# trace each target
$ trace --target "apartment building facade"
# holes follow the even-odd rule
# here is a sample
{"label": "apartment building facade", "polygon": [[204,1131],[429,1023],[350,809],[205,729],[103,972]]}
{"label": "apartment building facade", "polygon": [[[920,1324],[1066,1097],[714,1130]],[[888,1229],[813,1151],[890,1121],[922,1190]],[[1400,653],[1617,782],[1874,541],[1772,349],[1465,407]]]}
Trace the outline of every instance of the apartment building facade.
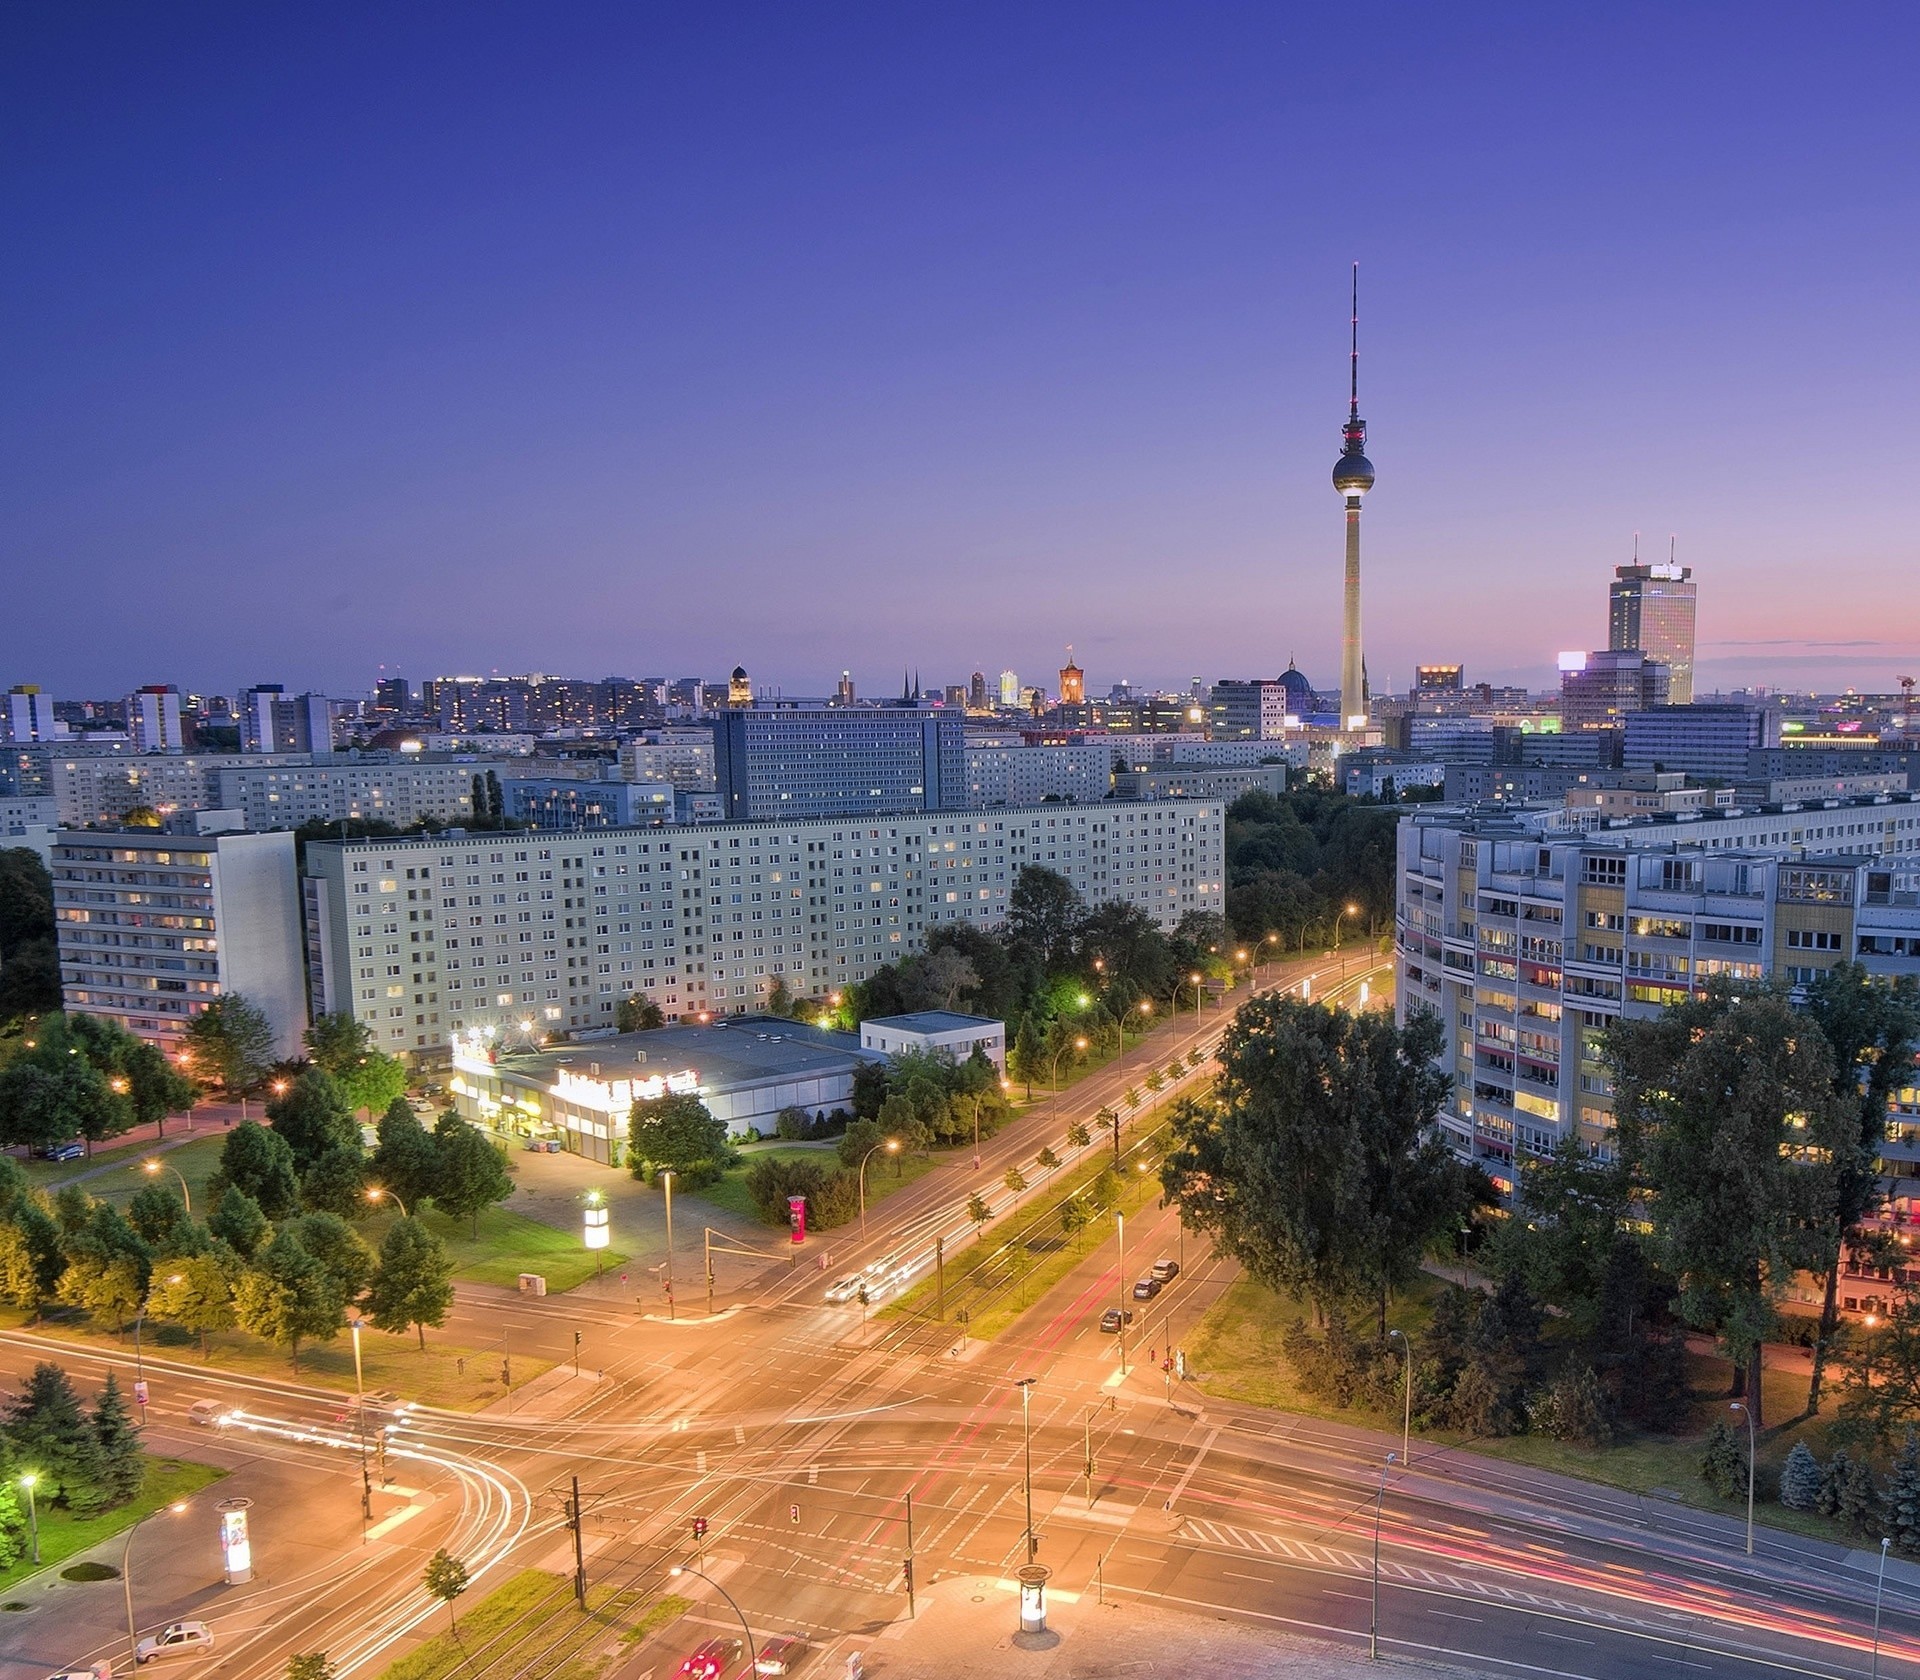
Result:
{"label": "apartment building facade", "polygon": [[672,1019],[759,1011],[777,983],[795,995],[821,995],[924,948],[926,929],[955,921],[991,929],[1005,923],[1009,894],[1021,868],[1039,864],[1066,877],[1090,904],[1135,902],[1169,930],[1191,911],[1221,912],[1224,900],[1224,802],[1170,801],[902,814],[875,820],[712,824],[681,831],[642,828],[310,843],[302,888],[314,1012],[346,1011],[369,1024],[386,1051],[436,1054],[469,1029],[547,1033],[611,1027],[621,997],[644,993]]}
{"label": "apartment building facade", "polygon": [[191,1017],[225,994],[242,993],[267,1015],[277,1056],[296,1056],[308,1021],[294,839],[290,833],[175,836],[143,831],[60,833],[54,839],[51,865],[60,973],[66,1009],[112,1019],[142,1038],[176,1050]]}

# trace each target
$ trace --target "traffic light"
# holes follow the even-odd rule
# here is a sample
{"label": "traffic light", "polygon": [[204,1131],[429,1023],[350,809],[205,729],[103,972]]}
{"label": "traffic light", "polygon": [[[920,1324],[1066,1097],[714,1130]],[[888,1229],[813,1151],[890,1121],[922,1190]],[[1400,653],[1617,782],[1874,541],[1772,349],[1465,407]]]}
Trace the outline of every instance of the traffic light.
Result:
{"label": "traffic light", "polygon": [[708,1527],[707,1519],[703,1516],[695,1516],[692,1520],[692,1536],[697,1540],[704,1538]]}
{"label": "traffic light", "polygon": [[914,1585],[913,1568],[913,1558],[909,1556],[903,1560],[903,1578],[905,1589],[911,1593]]}

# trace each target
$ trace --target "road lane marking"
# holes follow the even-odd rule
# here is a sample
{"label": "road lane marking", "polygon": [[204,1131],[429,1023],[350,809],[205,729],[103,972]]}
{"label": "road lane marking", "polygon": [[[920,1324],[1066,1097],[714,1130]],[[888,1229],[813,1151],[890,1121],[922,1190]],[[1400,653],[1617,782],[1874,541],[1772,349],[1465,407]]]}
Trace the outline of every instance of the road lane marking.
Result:
{"label": "road lane marking", "polygon": [[1482,1623],[1485,1618],[1435,1608],[1431,1610],[1432,1614],[1450,1619],[1476,1623]]}
{"label": "road lane marking", "polygon": [[1272,1578],[1267,1576],[1254,1575],[1224,1570],[1220,1572],[1224,1577],[1259,1583],[1263,1585],[1273,1585]]}

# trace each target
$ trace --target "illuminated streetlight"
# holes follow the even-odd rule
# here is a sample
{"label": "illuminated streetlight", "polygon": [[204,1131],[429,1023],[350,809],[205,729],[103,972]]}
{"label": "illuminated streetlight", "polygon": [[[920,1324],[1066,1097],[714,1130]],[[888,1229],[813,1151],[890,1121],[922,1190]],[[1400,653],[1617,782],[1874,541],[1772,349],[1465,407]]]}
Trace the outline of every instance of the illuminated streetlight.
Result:
{"label": "illuminated streetlight", "polygon": [[192,1211],[189,1185],[178,1169],[157,1159],[148,1159],[142,1163],[142,1170],[152,1176],[164,1171],[171,1171],[179,1180],[182,1186],[184,1209],[190,1217]]}
{"label": "illuminated streetlight", "polygon": [[27,1492],[29,1508],[31,1563],[39,1566],[41,1559],[37,1528],[37,1510],[35,1498],[35,1490],[39,1478],[37,1472],[29,1471],[19,1476],[19,1483]]}
{"label": "illuminated streetlight", "polygon": [[403,1218],[411,1217],[403,1201],[397,1194],[382,1186],[369,1186],[365,1192],[366,1199],[371,1203],[378,1204],[384,1199],[391,1199],[399,1209]]}
{"label": "illuminated streetlight", "polygon": [[133,1541],[140,1527],[146,1522],[163,1515],[184,1513],[188,1507],[186,1501],[180,1501],[136,1519],[129,1527],[123,1553],[122,1572],[130,1656],[135,1672],[139,1666],[137,1631],[134,1617],[133,1594],[130,1564]]}
{"label": "illuminated streetlight", "polygon": [[890,1154],[896,1154],[902,1146],[898,1139],[888,1139],[871,1147],[862,1157],[859,1172],[859,1201],[862,1241],[866,1241],[867,1231],[865,1214],[864,1175],[867,1163],[872,1154],[883,1149]]}
{"label": "illuminated streetlight", "polygon": [[1755,1434],[1754,1416],[1750,1407],[1741,1401],[1730,1402],[1730,1409],[1744,1414],[1749,1436],[1749,1465],[1745,1551],[1751,1556],[1754,1550]]}

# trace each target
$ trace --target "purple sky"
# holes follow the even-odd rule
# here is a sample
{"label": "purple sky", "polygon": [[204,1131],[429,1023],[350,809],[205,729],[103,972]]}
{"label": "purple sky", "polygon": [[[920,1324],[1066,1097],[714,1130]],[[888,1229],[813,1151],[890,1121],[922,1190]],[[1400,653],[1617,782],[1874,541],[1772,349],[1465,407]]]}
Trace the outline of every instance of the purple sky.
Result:
{"label": "purple sky", "polygon": [[1910,6],[1160,6],[154,5],[22,0],[0,11],[0,343],[0,680],[103,695],[146,681],[365,690],[376,668],[719,676],[738,659],[766,684],[819,693],[848,665],[865,691],[1010,667],[1042,681],[1074,642],[1092,688],[1302,669],[1336,680],[1342,514],[1328,480],[1344,415],[1347,263],[1362,262],[1362,405],[1380,478],[1366,510],[1368,660],[1376,686],[1403,686],[1415,661],[1464,659],[1470,676],[1548,682],[1556,650],[1604,643],[1608,569],[1674,533],[1701,586],[1701,681],[1885,687],[1920,663],[1920,100],[1920,16]]}

